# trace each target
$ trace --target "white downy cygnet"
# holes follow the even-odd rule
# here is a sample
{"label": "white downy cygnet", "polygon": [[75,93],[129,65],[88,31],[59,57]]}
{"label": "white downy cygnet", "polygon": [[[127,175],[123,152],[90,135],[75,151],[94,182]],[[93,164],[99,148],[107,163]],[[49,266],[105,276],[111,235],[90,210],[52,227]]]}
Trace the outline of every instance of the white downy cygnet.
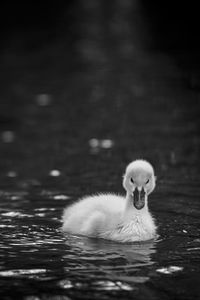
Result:
{"label": "white downy cygnet", "polygon": [[107,239],[120,242],[127,242],[146,241],[155,238],[156,234],[156,226],[152,217],[148,209],[148,195],[155,189],[155,179],[153,167],[146,160],[137,160],[132,162],[127,166],[123,181],[123,186],[126,191],[126,197],[119,196],[114,194],[103,194],[85,197],[74,204],[66,208],[63,215],[63,231],[74,234]]}

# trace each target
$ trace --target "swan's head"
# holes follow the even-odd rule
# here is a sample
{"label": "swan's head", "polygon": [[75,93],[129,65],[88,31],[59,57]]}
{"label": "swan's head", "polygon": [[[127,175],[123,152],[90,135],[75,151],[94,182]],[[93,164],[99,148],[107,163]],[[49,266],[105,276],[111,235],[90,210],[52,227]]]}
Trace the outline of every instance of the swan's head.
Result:
{"label": "swan's head", "polygon": [[145,198],[154,190],[155,186],[155,182],[156,178],[154,174],[154,170],[151,164],[148,162],[144,160],[137,160],[132,162],[127,166],[123,181],[123,185],[128,194],[132,196],[133,198],[133,204],[136,209],[142,209],[145,205]]}

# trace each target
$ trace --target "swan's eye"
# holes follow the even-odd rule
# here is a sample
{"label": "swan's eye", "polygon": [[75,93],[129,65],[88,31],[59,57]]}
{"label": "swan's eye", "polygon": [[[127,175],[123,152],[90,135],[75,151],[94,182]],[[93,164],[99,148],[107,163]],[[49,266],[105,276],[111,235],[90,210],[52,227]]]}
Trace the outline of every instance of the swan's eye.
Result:
{"label": "swan's eye", "polygon": [[149,178],[146,182],[147,185],[149,182]]}
{"label": "swan's eye", "polygon": [[133,184],[134,182],[133,178],[130,178],[130,180]]}

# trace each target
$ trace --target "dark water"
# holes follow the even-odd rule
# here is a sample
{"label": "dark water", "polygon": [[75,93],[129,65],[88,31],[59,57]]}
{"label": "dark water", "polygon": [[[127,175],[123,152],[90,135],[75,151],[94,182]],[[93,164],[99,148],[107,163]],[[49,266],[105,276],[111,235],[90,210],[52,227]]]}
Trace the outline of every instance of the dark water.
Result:
{"label": "dark water", "polygon": [[67,197],[67,190],[63,192],[42,188],[36,191],[14,190],[10,193],[4,189],[1,193],[1,235],[0,248],[1,264],[0,271],[1,299],[61,299],[91,299],[95,298],[100,299],[128,299],[134,297],[138,299],[161,299],[195,299],[199,294],[200,229],[199,224],[199,187],[196,183],[189,181],[175,182],[171,179],[161,182],[158,190],[151,202],[151,208],[157,220],[160,236],[157,241],[138,244],[120,244],[112,242],[68,235],[64,235],[60,230],[60,216],[65,205],[72,202],[76,197]]}
{"label": "dark water", "polygon": [[[144,50],[137,32],[133,31],[132,39],[123,32],[129,32],[129,28],[124,20],[130,20],[122,11],[120,27],[113,23],[113,33],[106,32],[105,41],[96,40],[86,22],[82,34],[83,39],[73,49],[75,54],[71,55],[67,42],[59,39],[55,42],[34,51],[22,50],[27,45],[19,46],[15,40],[1,55],[0,81],[1,85],[0,142],[0,205],[1,211],[0,234],[0,299],[23,299],[27,300],[54,299],[198,299],[200,295],[200,189],[199,156],[200,149],[199,118],[200,105],[198,83],[195,76],[192,87],[184,83],[191,75],[178,68],[172,58],[158,52]],[[127,163],[136,158],[146,158],[154,165],[157,177],[157,186],[149,201],[150,210],[155,217],[158,228],[159,237],[156,241],[138,244],[123,244],[62,234],[60,229],[62,212],[65,207],[83,195],[107,191],[123,193],[121,185],[122,175]],[[91,22],[98,25],[98,13]],[[92,30],[102,29],[104,22]],[[113,43],[108,43],[110,37]]]}

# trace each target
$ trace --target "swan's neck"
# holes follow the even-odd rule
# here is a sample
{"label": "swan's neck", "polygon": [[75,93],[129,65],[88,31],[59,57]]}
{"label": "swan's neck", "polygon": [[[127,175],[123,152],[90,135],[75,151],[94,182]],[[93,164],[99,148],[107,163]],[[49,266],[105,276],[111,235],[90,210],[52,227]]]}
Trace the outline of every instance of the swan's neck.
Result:
{"label": "swan's neck", "polygon": [[124,217],[126,220],[130,220],[138,216],[142,216],[148,213],[148,202],[147,195],[145,195],[145,206],[141,209],[140,210],[136,209],[134,205],[133,204],[133,196],[131,194],[127,193],[126,196],[126,204],[124,213]]}

